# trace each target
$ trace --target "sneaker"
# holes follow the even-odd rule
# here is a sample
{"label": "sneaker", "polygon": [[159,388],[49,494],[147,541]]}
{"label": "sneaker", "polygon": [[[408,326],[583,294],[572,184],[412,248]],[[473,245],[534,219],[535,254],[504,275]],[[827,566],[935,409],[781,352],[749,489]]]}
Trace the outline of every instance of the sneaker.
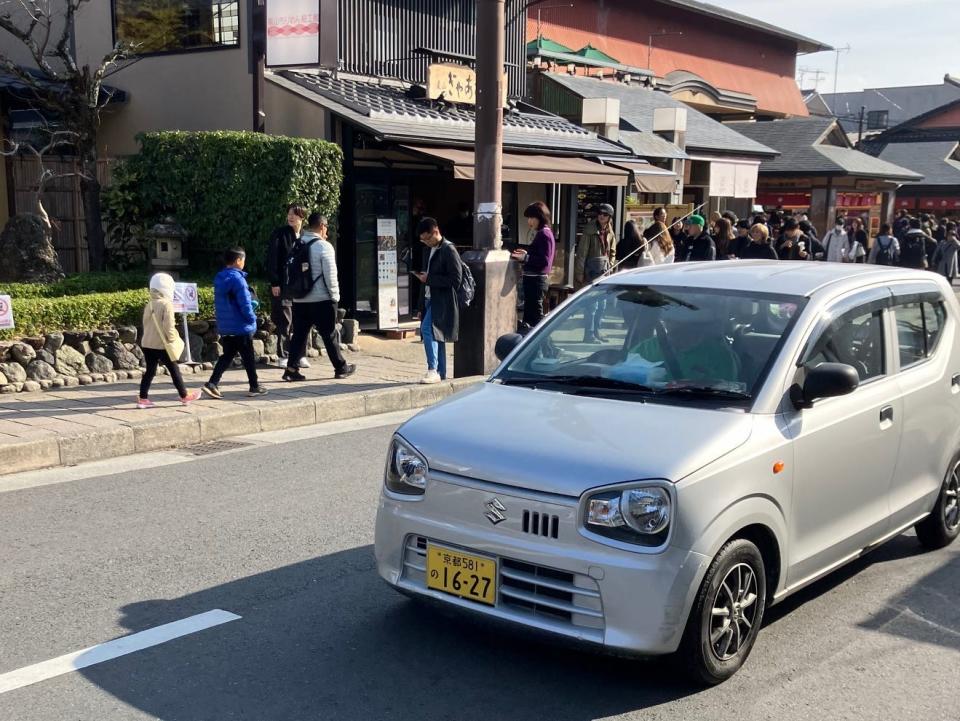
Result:
{"label": "sneaker", "polygon": [[262,385],[258,385],[257,387],[253,388],[248,391],[248,397],[253,397],[265,395],[268,393],[268,389]]}
{"label": "sneaker", "polygon": [[428,370],[425,376],[420,380],[420,384],[437,384],[443,381],[442,380],[439,374],[436,370]]}
{"label": "sneaker", "polygon": [[306,377],[297,370],[287,367],[281,379],[286,382],[296,382],[305,381]]}
{"label": "sneaker", "polygon": [[136,406],[139,409],[147,409],[154,408],[155,404],[151,400],[147,399],[138,399]]}
{"label": "sneaker", "polygon": [[345,367],[335,373],[335,379],[344,379],[352,375],[356,372],[357,368],[356,364],[347,364]]}
{"label": "sneaker", "polygon": [[299,364],[299,368],[304,369],[308,369],[312,366],[311,365],[306,357],[300,359]]}
{"label": "sneaker", "polygon": [[201,397],[200,391],[192,391],[186,396],[180,399],[181,403],[185,406],[197,400]]}
{"label": "sneaker", "polygon": [[208,382],[202,386],[202,391],[207,395],[214,399],[218,399],[218,400],[223,398],[222,394],[217,386]]}

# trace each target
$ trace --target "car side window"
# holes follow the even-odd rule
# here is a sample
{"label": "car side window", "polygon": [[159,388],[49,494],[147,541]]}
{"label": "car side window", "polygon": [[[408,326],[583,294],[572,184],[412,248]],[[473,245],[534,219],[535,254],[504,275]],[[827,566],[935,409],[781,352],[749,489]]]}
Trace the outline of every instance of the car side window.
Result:
{"label": "car side window", "polygon": [[897,304],[894,308],[901,368],[906,368],[925,360],[933,354],[941,336],[946,315],[944,304],[940,301],[919,300]]}
{"label": "car side window", "polygon": [[886,374],[884,348],[883,309],[870,309],[861,307],[852,310],[836,318],[821,334],[810,347],[801,364],[810,370],[823,362],[844,363],[857,369],[861,383]]}

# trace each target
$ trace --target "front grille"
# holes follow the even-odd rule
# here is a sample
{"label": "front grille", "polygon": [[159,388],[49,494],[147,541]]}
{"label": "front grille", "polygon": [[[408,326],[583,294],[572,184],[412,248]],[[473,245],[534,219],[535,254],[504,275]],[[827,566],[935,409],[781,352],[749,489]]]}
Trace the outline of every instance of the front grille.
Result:
{"label": "front grille", "polygon": [[535,511],[524,510],[522,518],[522,528],[523,532],[550,538],[557,539],[559,532],[559,517],[555,515],[542,514]]}
{"label": "front grille", "polygon": [[[587,576],[501,557],[497,559],[499,572],[497,608],[519,617],[540,619],[565,626],[589,629],[604,630],[604,619],[600,592],[596,581]],[[413,535],[406,540],[403,559],[403,577],[421,588],[426,588],[426,568],[427,538]],[[438,540],[439,545],[453,546]],[[551,517],[541,514],[541,519]],[[469,553],[471,549],[462,549]]]}

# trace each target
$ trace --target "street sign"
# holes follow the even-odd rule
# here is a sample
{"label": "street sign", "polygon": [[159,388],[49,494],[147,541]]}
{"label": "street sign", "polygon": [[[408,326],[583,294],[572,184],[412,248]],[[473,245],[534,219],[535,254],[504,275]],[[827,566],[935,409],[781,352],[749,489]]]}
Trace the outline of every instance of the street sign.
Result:
{"label": "street sign", "polygon": [[9,295],[0,295],[0,329],[13,329],[15,326],[11,299]]}
{"label": "street sign", "polygon": [[173,303],[174,311],[187,314],[199,313],[199,305],[197,283],[176,283],[174,292]]}
{"label": "street sign", "polygon": [[378,273],[378,328],[383,329],[393,329],[399,325],[398,288],[397,231],[397,219],[377,219]]}

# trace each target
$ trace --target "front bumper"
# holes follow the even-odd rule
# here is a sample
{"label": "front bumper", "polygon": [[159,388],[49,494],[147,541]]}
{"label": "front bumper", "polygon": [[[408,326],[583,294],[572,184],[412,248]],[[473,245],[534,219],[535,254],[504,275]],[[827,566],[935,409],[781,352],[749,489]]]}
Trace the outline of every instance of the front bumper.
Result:
{"label": "front bumper", "polygon": [[[710,560],[697,553],[670,547],[659,553],[638,553],[610,547],[580,535],[577,522],[578,500],[526,492],[431,472],[425,496],[418,500],[400,500],[382,492],[376,522],[375,551],[379,574],[390,584],[407,593],[425,596],[471,611],[617,651],[653,655],[676,651],[695,595]],[[425,557],[427,543],[455,548],[497,559],[497,604],[491,607],[426,588]],[[493,526],[485,516],[485,504],[496,497],[506,508],[506,520]]]}

